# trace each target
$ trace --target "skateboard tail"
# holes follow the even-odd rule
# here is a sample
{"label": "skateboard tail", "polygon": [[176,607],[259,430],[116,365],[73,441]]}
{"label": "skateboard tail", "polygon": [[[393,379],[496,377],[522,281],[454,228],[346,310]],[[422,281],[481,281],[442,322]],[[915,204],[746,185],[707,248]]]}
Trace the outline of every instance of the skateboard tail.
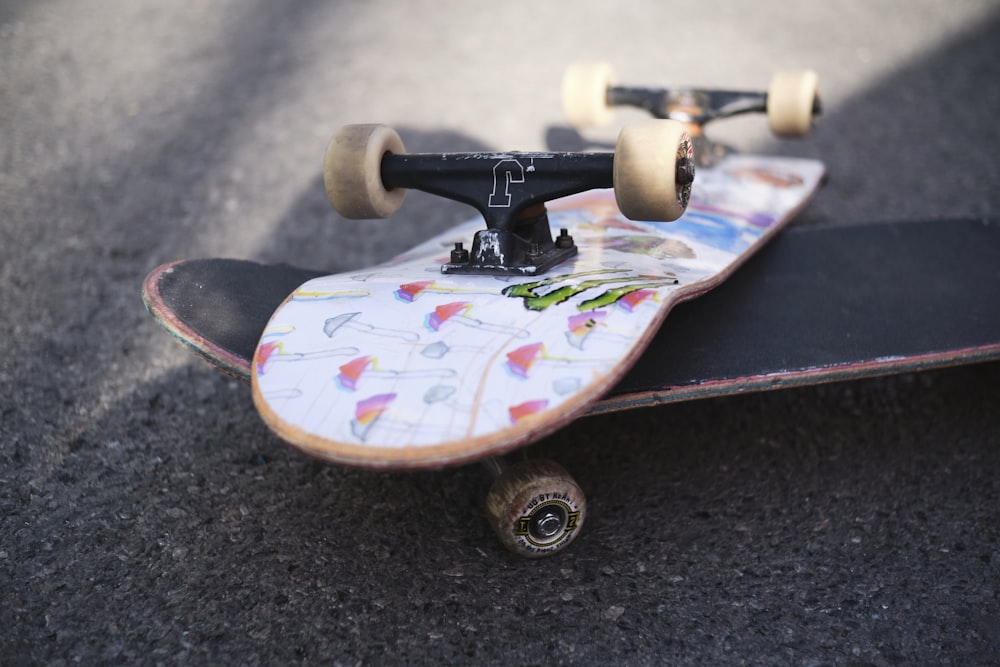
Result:
{"label": "skateboard tail", "polygon": [[[548,399],[530,399],[512,404],[507,409],[508,425],[502,429],[428,445],[379,446],[362,442],[331,442],[293,424],[275,414],[269,400],[264,400],[257,383],[252,383],[254,402],[262,418],[278,437],[311,457],[331,463],[374,470],[433,469],[468,464],[487,457],[502,455],[546,436],[585,414],[588,408],[615,385],[629,367],[618,363],[599,381],[595,381],[584,390],[573,394],[571,401],[553,405]],[[366,429],[371,429],[384,416],[398,397],[395,393],[382,393],[358,401],[352,422],[352,433],[363,441]],[[634,355],[638,356],[657,329],[651,326],[647,335],[636,341]],[[372,455],[375,448],[380,452],[377,458]],[[251,368],[256,368],[257,358]]]}
{"label": "skateboard tail", "polygon": [[144,280],[142,288],[142,296],[145,307],[157,323],[174,338],[184,345],[187,349],[222,372],[245,383],[250,383],[249,368],[246,359],[239,354],[221,347],[216,342],[188,324],[188,321],[175,310],[167,306],[160,290],[161,280],[183,261],[175,261],[161,266],[153,270]]}

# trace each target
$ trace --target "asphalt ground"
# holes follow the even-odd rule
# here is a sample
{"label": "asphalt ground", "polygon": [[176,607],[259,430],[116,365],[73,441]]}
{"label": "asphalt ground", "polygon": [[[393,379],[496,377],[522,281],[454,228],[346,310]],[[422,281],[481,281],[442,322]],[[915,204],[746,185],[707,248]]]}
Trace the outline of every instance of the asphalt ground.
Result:
{"label": "asphalt ground", "polygon": [[[434,2],[7,2],[0,5],[0,327],[0,662],[7,664],[798,664],[1000,664],[1000,364],[993,364],[673,405],[581,420],[530,448],[567,466],[588,493],[590,514],[584,533],[560,557],[528,562],[503,551],[482,517],[487,474],[478,466],[419,473],[372,473],[317,463],[280,444],[256,417],[248,389],[199,362],[156,327],[139,300],[141,279],[158,264],[178,258],[226,256],[341,270],[372,265],[469,216],[465,207],[413,192],[391,221],[353,222],[337,217],[325,199],[320,170],[326,139],[345,122],[385,122],[397,128],[410,151],[575,148],[581,141],[562,122],[558,85],[565,65],[581,59],[607,59],[625,82],[763,88],[777,69],[807,66],[819,71],[826,112],[812,139],[775,142],[760,118],[738,119],[716,128],[715,137],[743,149],[821,158],[831,179],[795,225],[1000,216],[1000,8],[995,1],[743,2]],[[586,134],[588,144],[613,140],[612,129]]]}

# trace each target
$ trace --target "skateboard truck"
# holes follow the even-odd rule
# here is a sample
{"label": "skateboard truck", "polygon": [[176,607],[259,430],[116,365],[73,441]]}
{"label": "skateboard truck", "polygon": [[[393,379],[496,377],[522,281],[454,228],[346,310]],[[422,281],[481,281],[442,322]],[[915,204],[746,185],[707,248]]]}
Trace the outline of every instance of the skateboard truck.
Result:
{"label": "skateboard truck", "polygon": [[561,229],[559,234],[553,241],[544,204],[535,204],[523,209],[515,215],[511,232],[507,232],[494,228],[478,231],[474,237],[471,255],[462,242],[457,242],[451,253],[449,263],[442,265],[442,273],[467,274],[485,274],[508,273],[531,275],[543,272],[577,253],[575,242],[566,229]]}
{"label": "skateboard truck", "polygon": [[578,253],[574,240],[564,229],[553,239],[545,206],[546,201],[592,189],[614,188],[622,212],[629,218],[668,222],[680,216],[686,208],[695,171],[691,142],[682,125],[669,119],[639,124],[635,130],[622,133],[615,153],[568,153],[538,152],[406,154],[397,133],[381,125],[348,125],[329,143],[323,175],[331,202],[342,215],[351,218],[387,217],[400,206],[404,189],[416,189],[471,205],[481,213],[487,227],[476,233],[469,248],[458,242],[441,270],[447,274],[538,275]]}
{"label": "skateboard truck", "polygon": [[[452,252],[450,262],[442,266],[442,273],[518,275],[536,275],[577,254],[576,244],[564,228],[554,240],[551,234],[545,201],[591,189],[612,188],[614,155],[610,153],[519,153],[469,154],[385,155],[381,162],[381,179],[386,188],[418,189],[471,205],[479,211],[486,223],[486,228],[476,233],[470,251],[459,243]],[[674,181],[688,185],[693,181],[693,162],[685,159],[678,162]]]}
{"label": "skateboard truck", "polygon": [[[607,89],[606,97],[608,106],[630,106],[647,110],[654,118],[673,119],[700,127],[713,120],[731,117],[747,113],[768,113],[768,93],[716,90],[643,88],[612,86]],[[813,98],[810,110],[812,116],[821,114],[822,105],[818,96]]]}
{"label": "skateboard truck", "polygon": [[579,129],[604,125],[610,122],[614,107],[627,106],[643,109],[656,119],[672,119],[683,123],[694,141],[699,164],[705,167],[727,149],[712,143],[703,135],[702,127],[710,121],[750,113],[766,113],[773,133],[780,137],[804,137],[810,132],[814,118],[822,113],[817,74],[811,71],[789,71],[776,73],[767,92],[755,92],[683,88],[658,88],[619,86],[614,83],[614,71],[606,63],[578,63],[569,67],[564,76],[562,90],[564,111],[571,125]]}
{"label": "skateboard truck", "polygon": [[386,153],[381,162],[381,179],[386,188],[418,189],[471,205],[484,217],[486,228],[476,233],[469,251],[459,244],[452,253],[450,262],[442,266],[442,273],[529,275],[540,273],[576,254],[578,248],[566,233],[553,240],[544,201],[590,189],[612,187],[612,154],[590,153],[525,153],[489,153],[395,155]]}

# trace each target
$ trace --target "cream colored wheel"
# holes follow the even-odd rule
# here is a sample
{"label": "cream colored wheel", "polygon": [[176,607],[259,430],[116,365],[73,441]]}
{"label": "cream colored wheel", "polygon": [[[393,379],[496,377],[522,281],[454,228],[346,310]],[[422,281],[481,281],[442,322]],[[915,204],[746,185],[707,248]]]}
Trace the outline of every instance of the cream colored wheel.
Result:
{"label": "cream colored wheel", "polygon": [[811,130],[814,106],[818,93],[818,76],[813,70],[779,72],[773,78],[767,94],[767,114],[770,127],[775,135],[787,137],[803,137],[808,135]]}
{"label": "cream colored wheel", "polygon": [[562,81],[562,97],[564,112],[568,122],[574,127],[580,129],[591,127],[599,127],[610,123],[614,111],[607,105],[607,90],[614,82],[614,71],[608,63],[575,63],[567,68]]}
{"label": "cream colored wheel", "polygon": [[677,121],[657,119],[627,125],[620,133],[616,147],[613,165],[613,181],[616,200],[622,213],[630,219],[649,221],[671,221],[680,217],[687,208],[694,176],[694,166],[692,142],[683,124]]}
{"label": "cream colored wheel", "polygon": [[326,150],[324,164],[324,181],[328,196],[335,209],[343,216],[354,219],[379,218],[388,217],[400,207],[405,193],[403,188],[387,190],[381,180],[381,162],[386,153],[403,154],[405,150],[401,139],[393,129],[384,124],[346,125],[331,140]]}
{"label": "cream colored wheel", "polygon": [[487,509],[492,527],[505,547],[517,554],[533,558],[551,555],[565,548],[578,534],[583,524],[587,505],[583,492],[566,470],[554,462],[546,460],[529,460],[513,465],[497,478],[490,490],[487,499]]}

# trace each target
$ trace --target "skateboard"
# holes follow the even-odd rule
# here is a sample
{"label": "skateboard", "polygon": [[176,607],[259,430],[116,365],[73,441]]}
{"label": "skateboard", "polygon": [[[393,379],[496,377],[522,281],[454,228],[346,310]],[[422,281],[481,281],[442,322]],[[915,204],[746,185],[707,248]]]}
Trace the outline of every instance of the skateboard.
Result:
{"label": "skateboard", "polygon": [[[169,331],[224,371],[250,381],[254,403],[266,424],[286,442],[308,454],[332,462],[378,469],[438,468],[487,458],[500,471],[499,456],[539,438],[585,413],[623,378],[656,334],[672,307],[714,289],[780,231],[817,189],[825,173],[821,162],[801,159],[726,155],[696,170],[690,129],[706,119],[662,117],[623,128],[613,153],[506,153],[406,154],[399,136],[384,126],[347,126],[328,145],[323,175],[331,202],[345,218],[386,217],[399,208],[405,188],[415,188],[471,204],[482,215],[376,267],[329,276],[281,265],[268,267],[234,260],[206,260],[168,264],[150,273],[142,290],[148,310]],[[486,501],[492,521],[506,547],[536,557],[563,549],[579,532],[585,513],[583,493],[565,470],[550,462],[528,462],[502,470]],[[795,92],[765,95],[766,108],[787,106],[805,132],[818,110],[814,75],[793,75]],[[218,299],[206,309],[203,297]]]}

